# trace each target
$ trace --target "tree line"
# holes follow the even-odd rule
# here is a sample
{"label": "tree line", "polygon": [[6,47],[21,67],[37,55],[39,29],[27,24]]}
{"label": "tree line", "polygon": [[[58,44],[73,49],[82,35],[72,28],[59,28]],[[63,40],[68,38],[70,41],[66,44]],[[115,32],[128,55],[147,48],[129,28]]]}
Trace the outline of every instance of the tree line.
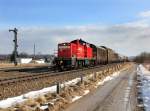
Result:
{"label": "tree line", "polygon": [[134,61],[138,63],[142,63],[149,62],[150,64],[150,53],[146,52],[142,52],[141,54],[137,55],[134,59]]}

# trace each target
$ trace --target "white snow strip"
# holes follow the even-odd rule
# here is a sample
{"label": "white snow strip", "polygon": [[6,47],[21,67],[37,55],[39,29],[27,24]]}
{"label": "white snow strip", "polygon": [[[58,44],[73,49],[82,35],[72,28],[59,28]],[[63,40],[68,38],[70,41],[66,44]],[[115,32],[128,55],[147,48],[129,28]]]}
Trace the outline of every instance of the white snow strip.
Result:
{"label": "white snow strip", "polygon": [[[77,78],[75,79],[74,79],[64,83],[65,86],[74,85],[78,83],[80,80],[81,82],[81,78]],[[62,86],[63,88],[63,83]]]}
{"label": "white snow strip", "polygon": [[25,99],[26,98],[35,98],[41,95],[43,95],[49,93],[49,92],[52,93],[56,92],[56,85],[50,87],[44,88],[41,90],[36,91],[32,91],[28,93],[23,95]]}
{"label": "white snow strip", "polygon": [[90,91],[89,90],[85,90],[83,95],[85,95],[89,93]]}
{"label": "white snow strip", "polygon": [[20,103],[28,99],[23,99],[23,95],[20,96],[14,97],[13,98],[9,98],[5,100],[1,100],[0,103],[0,108],[5,108],[9,107],[18,103]]}
{"label": "white snow strip", "polygon": [[[6,100],[1,100],[0,103],[0,108],[6,108],[10,107],[19,103],[21,103],[25,101],[29,98],[35,98],[41,95],[44,95],[48,93],[52,93],[56,92],[56,85],[49,87],[41,89],[42,90],[28,92],[28,93],[15,97],[4,99]],[[61,84],[61,88],[62,86],[63,88],[65,83],[65,86],[71,85],[72,84],[73,85],[78,83],[81,79],[79,78],[75,78],[77,79],[74,79],[70,81],[66,82],[63,84]]]}
{"label": "white snow strip", "polygon": [[144,104],[144,106],[146,111],[150,111],[150,71],[147,70],[143,65],[139,65],[139,67],[137,69],[137,74],[140,75],[140,78],[142,82],[142,87],[139,87],[142,92],[142,96]]}
{"label": "white snow strip", "polygon": [[41,106],[40,109],[43,110],[47,109],[48,107],[48,105],[43,105],[45,106]]}
{"label": "white snow strip", "polygon": [[97,84],[97,86],[105,84],[104,83],[104,81],[99,81]]}
{"label": "white snow strip", "polygon": [[98,82],[96,87],[100,85],[102,85],[106,82],[116,78],[116,76],[117,78],[120,73],[120,71],[117,72],[113,73],[112,75],[108,76],[104,79],[103,80]]}
{"label": "white snow strip", "polygon": [[74,102],[82,97],[83,96],[75,96],[72,100],[72,102]]}
{"label": "white snow strip", "polygon": [[29,98],[35,98],[41,95],[43,95],[49,92],[54,93],[52,92],[56,92],[56,84],[55,86],[47,87],[49,88],[44,88],[41,90],[36,91],[32,91],[28,93],[24,94],[20,96],[10,98],[3,100],[0,101],[0,108],[6,108],[14,105],[18,103],[21,103],[25,101]]}

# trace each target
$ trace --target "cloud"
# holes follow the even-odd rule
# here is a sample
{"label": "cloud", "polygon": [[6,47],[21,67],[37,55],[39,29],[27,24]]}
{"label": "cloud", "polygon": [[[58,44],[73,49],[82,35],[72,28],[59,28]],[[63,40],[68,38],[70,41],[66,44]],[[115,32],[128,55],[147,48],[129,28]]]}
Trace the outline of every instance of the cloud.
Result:
{"label": "cloud", "polygon": [[139,16],[144,18],[147,17],[145,18],[149,17],[150,17],[150,10],[146,11],[144,11],[140,13],[139,12]]}
{"label": "cloud", "polygon": [[7,53],[13,50],[13,42],[12,44],[13,38],[13,34],[9,33],[9,31],[4,29],[2,30],[0,30],[0,53],[5,54],[5,51]]}
{"label": "cloud", "polygon": [[[147,12],[147,17],[146,15],[146,11],[144,15],[143,11],[143,14],[139,14],[144,17],[145,16],[145,18],[141,18],[135,21],[121,24],[111,25],[105,25],[107,26],[101,25],[95,25],[75,26],[54,27],[20,27],[19,30],[18,36],[19,48],[19,52],[23,52],[33,53],[33,45],[36,44],[36,53],[40,52],[44,54],[50,54],[54,53],[54,50],[57,50],[57,44],[63,42],[68,42],[74,39],[80,38],[84,39],[84,40],[97,45],[98,46],[104,45],[111,48],[124,55],[133,56],[131,55],[136,55],[143,51],[150,51],[149,43],[150,39],[150,20]],[[13,49],[13,41],[12,43],[13,38],[13,34],[8,32],[8,29],[1,29],[0,32],[0,53],[11,53]]]}

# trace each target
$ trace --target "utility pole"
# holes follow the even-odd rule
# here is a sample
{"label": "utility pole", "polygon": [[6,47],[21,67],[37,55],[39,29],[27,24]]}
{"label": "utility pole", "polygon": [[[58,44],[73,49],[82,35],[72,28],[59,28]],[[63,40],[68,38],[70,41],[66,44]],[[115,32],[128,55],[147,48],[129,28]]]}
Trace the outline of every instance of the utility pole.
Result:
{"label": "utility pole", "polygon": [[34,45],[34,61],[35,59],[35,43]]}
{"label": "utility pole", "polygon": [[35,65],[35,58],[36,60],[35,53],[35,49],[36,51],[35,47],[36,47],[34,42],[33,51],[33,60]]}
{"label": "utility pole", "polygon": [[110,49],[106,48],[107,52],[107,64],[109,64],[109,50]]}
{"label": "utility pole", "polygon": [[57,50],[55,48],[54,50],[54,56],[57,56],[58,54]]}
{"label": "utility pole", "polygon": [[36,54],[36,46],[34,42],[34,55],[33,60],[35,65],[36,56],[35,52]]}
{"label": "utility pole", "polygon": [[10,29],[9,32],[13,32],[14,34],[14,38],[13,43],[14,41],[14,53],[13,51],[14,57],[14,65],[17,66],[17,58],[16,60],[17,56],[17,50],[18,46],[17,41],[17,33],[18,31],[15,27],[14,29]]}

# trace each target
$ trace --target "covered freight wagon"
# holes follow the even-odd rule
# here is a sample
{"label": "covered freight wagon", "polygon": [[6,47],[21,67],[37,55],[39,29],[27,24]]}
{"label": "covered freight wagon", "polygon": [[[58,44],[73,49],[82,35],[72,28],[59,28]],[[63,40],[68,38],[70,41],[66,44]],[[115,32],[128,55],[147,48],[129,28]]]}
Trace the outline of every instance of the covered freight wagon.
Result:
{"label": "covered freight wagon", "polygon": [[91,47],[93,48],[93,56],[95,65],[103,64],[107,64],[108,62],[108,57],[106,56],[108,56],[107,52],[107,48],[103,46],[98,47],[92,44],[91,43]]}

